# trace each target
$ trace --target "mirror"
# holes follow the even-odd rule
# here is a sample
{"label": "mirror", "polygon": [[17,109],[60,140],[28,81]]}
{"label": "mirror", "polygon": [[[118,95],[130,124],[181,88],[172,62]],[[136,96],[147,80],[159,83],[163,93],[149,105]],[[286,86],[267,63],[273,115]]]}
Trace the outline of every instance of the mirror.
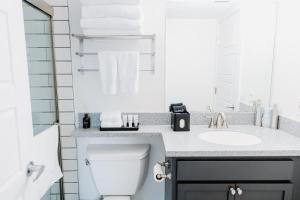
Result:
{"label": "mirror", "polygon": [[246,111],[254,102],[259,101],[266,105],[269,104],[272,78],[272,72],[274,55],[274,43],[276,32],[277,6],[276,1],[269,0],[261,1],[215,0],[168,0],[166,7],[166,105],[176,102],[184,102],[190,111],[205,111],[209,105],[216,111]]}

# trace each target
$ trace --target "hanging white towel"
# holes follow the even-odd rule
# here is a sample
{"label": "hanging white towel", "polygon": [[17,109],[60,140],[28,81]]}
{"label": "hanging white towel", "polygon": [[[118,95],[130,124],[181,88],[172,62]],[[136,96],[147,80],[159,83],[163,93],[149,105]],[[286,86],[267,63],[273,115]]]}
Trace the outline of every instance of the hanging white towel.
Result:
{"label": "hanging white towel", "polygon": [[81,3],[84,5],[110,5],[114,4],[129,5],[136,5],[140,4],[141,0],[81,0]]}
{"label": "hanging white towel", "polygon": [[130,19],[134,19],[136,20],[141,19],[141,10],[139,6],[123,5],[94,5],[92,6],[83,6],[81,9],[81,13],[82,19],[89,18],[108,18],[112,17]]}
{"label": "hanging white towel", "polygon": [[140,20],[136,20],[120,18],[94,18],[90,19],[82,19],[80,20],[80,24],[82,29],[97,29],[102,30],[102,29],[125,30],[132,30],[140,29],[141,27],[141,22]]}
{"label": "hanging white towel", "polygon": [[142,34],[142,31],[140,29],[132,30],[105,30],[89,29],[83,29],[84,36],[85,35],[93,36],[106,35],[137,35]]}
{"label": "hanging white towel", "polygon": [[34,161],[36,165],[45,165],[44,171],[38,179],[34,183],[35,189],[38,197],[41,198],[54,183],[60,179],[63,175],[60,168],[58,160],[58,126],[53,126],[38,135],[34,139],[34,146],[36,154]]}
{"label": "hanging white towel", "polygon": [[118,66],[119,84],[120,92],[124,94],[135,94],[138,92],[139,80],[139,52],[131,52],[127,51],[129,52],[120,52],[118,58]]}
{"label": "hanging white towel", "polygon": [[117,94],[117,89],[118,91],[117,85],[118,87],[117,80],[117,76],[118,54],[114,52],[100,52],[98,53],[99,67],[100,77],[103,94],[106,94],[113,95]]}

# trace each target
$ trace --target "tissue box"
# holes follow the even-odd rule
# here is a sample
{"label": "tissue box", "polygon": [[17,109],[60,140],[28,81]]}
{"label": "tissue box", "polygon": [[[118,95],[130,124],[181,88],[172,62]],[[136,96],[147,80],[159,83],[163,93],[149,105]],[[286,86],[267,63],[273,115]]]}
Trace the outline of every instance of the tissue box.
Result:
{"label": "tissue box", "polygon": [[190,131],[190,114],[189,112],[177,113],[172,112],[171,115],[171,126],[174,132],[175,131]]}

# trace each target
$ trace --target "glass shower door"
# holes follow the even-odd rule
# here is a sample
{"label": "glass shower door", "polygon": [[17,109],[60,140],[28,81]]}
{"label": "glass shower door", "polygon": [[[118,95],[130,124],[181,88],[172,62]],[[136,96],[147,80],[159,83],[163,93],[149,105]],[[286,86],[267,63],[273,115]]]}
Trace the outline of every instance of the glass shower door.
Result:
{"label": "glass shower door", "polygon": [[[51,15],[38,8],[37,5],[33,5],[27,1],[23,0],[23,8],[26,40],[28,67],[31,98],[32,116],[34,135],[42,134],[47,129],[53,126],[58,120],[57,98],[56,91],[55,70],[54,63],[51,19]],[[45,194],[42,200],[59,200],[63,199],[61,192],[63,188],[61,183],[61,181],[54,184],[50,190]],[[58,153],[60,154],[60,149]]]}

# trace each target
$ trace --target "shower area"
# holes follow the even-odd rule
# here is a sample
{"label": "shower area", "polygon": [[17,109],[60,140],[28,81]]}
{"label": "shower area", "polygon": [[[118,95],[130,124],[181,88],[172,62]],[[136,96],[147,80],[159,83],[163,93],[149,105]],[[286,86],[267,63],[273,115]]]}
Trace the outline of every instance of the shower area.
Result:
{"label": "shower area", "polygon": [[[27,54],[31,101],[32,113],[32,118],[34,135],[43,134],[44,131],[53,126],[58,124],[59,120],[58,109],[58,103],[57,98],[54,55],[52,27],[52,22],[53,8],[41,0],[23,0],[23,8],[25,31]],[[63,191],[63,179],[55,183],[44,196],[41,200],[64,200]],[[60,165],[62,164],[61,159],[60,141],[59,143],[58,156]]]}

